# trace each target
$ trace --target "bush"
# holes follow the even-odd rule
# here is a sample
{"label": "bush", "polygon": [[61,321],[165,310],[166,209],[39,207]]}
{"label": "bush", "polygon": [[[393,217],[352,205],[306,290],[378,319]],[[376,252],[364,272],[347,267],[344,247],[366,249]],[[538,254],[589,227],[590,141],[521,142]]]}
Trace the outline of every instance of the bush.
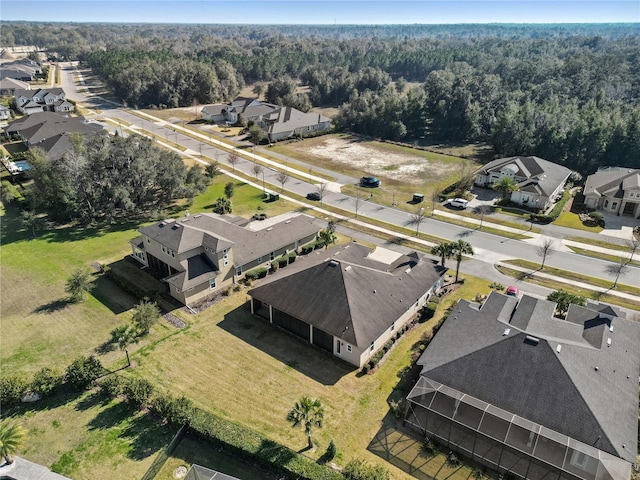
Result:
{"label": "bush", "polygon": [[224,214],[228,214],[232,213],[232,205],[230,200],[226,198],[221,197],[216,200],[213,207],[213,212],[221,215]]}
{"label": "bush", "polygon": [[297,253],[295,251],[290,253],[289,254],[289,264],[294,263],[297,257]]}
{"label": "bush", "polygon": [[544,224],[548,224],[554,221],[557,217],[555,218],[549,215],[539,214],[531,214],[530,217],[531,221],[538,223]]}
{"label": "bush", "polygon": [[275,273],[278,269],[278,263],[276,262],[272,262],[270,266],[270,273]]}
{"label": "bush", "polygon": [[554,221],[559,217],[563,210],[566,203],[571,197],[569,190],[564,190],[562,197],[562,199],[558,201],[551,211],[549,215]]}
{"label": "bush", "polygon": [[597,226],[604,227],[605,225],[604,215],[600,212],[596,211],[589,213],[589,217],[595,222]]}
{"label": "bush", "polygon": [[135,306],[134,313],[132,317],[132,322],[141,334],[148,334],[152,326],[159,320],[160,312],[156,303],[147,299],[143,299],[139,304]]}
{"label": "bush", "polygon": [[307,245],[302,247],[301,250],[302,254],[305,255],[309,254],[310,253],[314,250],[314,246],[312,243],[311,245]]}
{"label": "bush", "polygon": [[287,266],[289,263],[289,257],[287,256],[283,257],[282,257],[277,260],[278,266],[281,268]]}
{"label": "bush", "polygon": [[450,468],[456,468],[460,466],[461,465],[461,461],[460,460],[455,453],[454,453],[450,451],[447,457],[446,462],[447,466]]}
{"label": "bush", "polygon": [[127,262],[119,262],[116,268],[105,267],[104,272],[114,283],[138,299],[148,298],[154,301],[158,300],[166,287],[162,284],[154,279],[152,277],[135,266]]}
{"label": "bush", "polygon": [[62,382],[63,378],[61,374],[47,367],[44,367],[35,374],[30,386],[31,391],[37,394],[42,398],[52,395]]}
{"label": "bush", "polygon": [[335,443],[333,439],[331,439],[326,451],[324,455],[322,456],[327,460],[325,461],[330,461],[334,459],[336,457],[337,453],[337,448]]}
{"label": "bush", "polygon": [[148,403],[154,391],[154,388],[152,384],[146,380],[141,378],[133,378],[124,382],[122,393],[125,397],[127,403],[139,409],[144,408]]}
{"label": "bush", "polygon": [[21,400],[22,397],[26,392],[29,386],[29,382],[25,376],[21,374],[13,374],[5,376],[3,375],[0,379],[0,404],[5,408],[12,405],[18,404]]}
{"label": "bush", "polygon": [[245,275],[245,278],[251,281],[253,281],[257,279],[263,278],[267,275],[268,271],[266,267],[262,267],[247,272]]}
{"label": "bush", "polygon": [[155,413],[168,422],[176,426],[189,424],[194,412],[194,407],[192,401],[183,396],[176,398],[169,395],[158,395],[151,400],[151,408]]}
{"label": "bush", "polygon": [[326,242],[322,241],[323,240],[319,240],[313,243],[313,249],[315,250],[324,248],[326,246]]}
{"label": "bush", "polygon": [[422,452],[426,454],[428,456],[434,456],[438,451],[438,445],[436,441],[428,437],[426,437],[422,444]]}
{"label": "bush", "polygon": [[64,377],[65,381],[78,390],[83,390],[88,389],[97,378],[102,374],[104,370],[99,360],[93,356],[87,357],[80,357],[67,367],[66,372]]}
{"label": "bush", "polygon": [[110,375],[101,380],[99,383],[100,392],[106,396],[115,397],[123,393],[124,382],[123,378],[118,375]]}
{"label": "bush", "polygon": [[364,460],[356,459],[350,461],[343,470],[344,477],[349,480],[389,480],[390,476],[388,471],[381,465],[374,466],[367,464]]}

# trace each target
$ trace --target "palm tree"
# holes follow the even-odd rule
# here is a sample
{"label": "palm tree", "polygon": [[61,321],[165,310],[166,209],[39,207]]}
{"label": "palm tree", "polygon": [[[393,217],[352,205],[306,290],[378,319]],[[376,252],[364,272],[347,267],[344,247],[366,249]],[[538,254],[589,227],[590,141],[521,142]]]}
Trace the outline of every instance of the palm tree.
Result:
{"label": "palm tree", "polygon": [[318,235],[319,239],[319,240],[323,242],[325,246],[326,250],[330,244],[334,244],[337,240],[337,238],[332,228],[328,226],[325,230],[321,230]]}
{"label": "palm tree", "polygon": [[506,176],[502,176],[498,182],[493,185],[493,189],[501,193],[502,195],[502,199],[505,200],[508,194],[514,191],[518,190],[518,186],[516,182],[513,178]]}
{"label": "palm tree", "polygon": [[17,450],[23,447],[23,439],[26,434],[26,430],[21,426],[16,423],[3,422],[5,423],[0,424],[0,455],[4,458],[7,465],[11,464],[15,461],[12,456]]}
{"label": "palm tree", "polygon": [[139,333],[135,327],[131,324],[118,327],[113,331],[113,335],[117,342],[120,349],[125,352],[127,359],[128,365],[126,366],[131,366],[130,358],[128,351],[128,346],[133,343],[139,343]]}
{"label": "palm tree", "polygon": [[458,281],[459,267],[463,257],[463,255],[475,255],[472,246],[468,242],[461,240],[450,244],[451,248],[452,256],[455,255],[456,261],[457,262],[456,271],[455,282],[457,283]]}
{"label": "palm tree", "polygon": [[451,257],[452,253],[451,248],[451,243],[442,243],[433,247],[432,246],[431,254],[436,255],[441,257],[441,263],[442,267],[445,267],[445,263],[446,259]]}
{"label": "palm tree", "polygon": [[292,422],[292,427],[295,427],[299,425],[304,425],[305,430],[308,440],[308,448],[313,449],[312,431],[312,427],[316,426],[321,428],[323,424],[324,408],[319,399],[313,399],[305,395],[299,401],[295,403],[294,408],[288,413],[287,418],[288,421]]}

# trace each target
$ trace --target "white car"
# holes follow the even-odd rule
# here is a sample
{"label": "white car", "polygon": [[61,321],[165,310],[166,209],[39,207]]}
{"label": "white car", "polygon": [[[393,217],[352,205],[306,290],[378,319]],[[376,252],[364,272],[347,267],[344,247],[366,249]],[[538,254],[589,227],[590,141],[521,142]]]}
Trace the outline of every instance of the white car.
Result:
{"label": "white car", "polygon": [[454,199],[449,199],[444,202],[444,205],[448,205],[454,208],[464,209],[466,208],[468,204],[468,200],[467,200],[463,198],[452,198]]}

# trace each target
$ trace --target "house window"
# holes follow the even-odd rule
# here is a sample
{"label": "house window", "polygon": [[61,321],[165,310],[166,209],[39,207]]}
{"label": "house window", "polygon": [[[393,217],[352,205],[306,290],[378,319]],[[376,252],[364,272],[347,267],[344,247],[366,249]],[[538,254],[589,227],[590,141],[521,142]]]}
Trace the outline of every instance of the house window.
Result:
{"label": "house window", "polygon": [[370,351],[372,352],[374,349],[374,342],[372,342],[370,346]]}
{"label": "house window", "polygon": [[610,201],[606,200],[604,202],[604,208],[609,208],[609,202]]}
{"label": "house window", "polygon": [[258,257],[257,261],[258,263],[262,263],[263,259],[263,257]]}
{"label": "house window", "polygon": [[241,276],[242,274],[242,266],[240,266],[236,268],[236,276]]}
{"label": "house window", "polygon": [[223,251],[223,264],[224,266],[228,266],[229,262],[228,261],[228,251],[229,250],[225,249]]}
{"label": "house window", "polygon": [[275,258],[275,252],[271,252],[270,255],[270,259],[272,262]]}
{"label": "house window", "polygon": [[210,289],[214,289],[216,286],[216,278],[213,278],[209,280],[209,287]]}
{"label": "house window", "polygon": [[617,202],[612,202],[612,204],[611,209],[614,210],[617,208],[618,204]]}
{"label": "house window", "polygon": [[146,239],[147,243],[150,243],[150,239],[148,236]]}
{"label": "house window", "polygon": [[347,345],[347,350],[348,352],[352,352],[352,347],[351,345]]}
{"label": "house window", "polygon": [[393,331],[395,327],[395,323],[396,322],[392,323],[391,328],[390,326],[390,331]]}

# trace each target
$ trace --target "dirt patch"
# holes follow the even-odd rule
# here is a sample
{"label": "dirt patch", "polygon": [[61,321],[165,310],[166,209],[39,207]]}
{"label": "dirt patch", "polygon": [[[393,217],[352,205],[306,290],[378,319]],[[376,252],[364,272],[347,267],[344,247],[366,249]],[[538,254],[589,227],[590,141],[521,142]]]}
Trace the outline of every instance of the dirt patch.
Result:
{"label": "dirt patch", "polygon": [[420,184],[429,178],[440,178],[450,175],[458,167],[427,159],[422,156],[396,152],[386,148],[369,143],[361,142],[343,138],[327,137],[319,144],[308,149],[309,153],[317,156],[376,176],[392,178],[403,183]]}

